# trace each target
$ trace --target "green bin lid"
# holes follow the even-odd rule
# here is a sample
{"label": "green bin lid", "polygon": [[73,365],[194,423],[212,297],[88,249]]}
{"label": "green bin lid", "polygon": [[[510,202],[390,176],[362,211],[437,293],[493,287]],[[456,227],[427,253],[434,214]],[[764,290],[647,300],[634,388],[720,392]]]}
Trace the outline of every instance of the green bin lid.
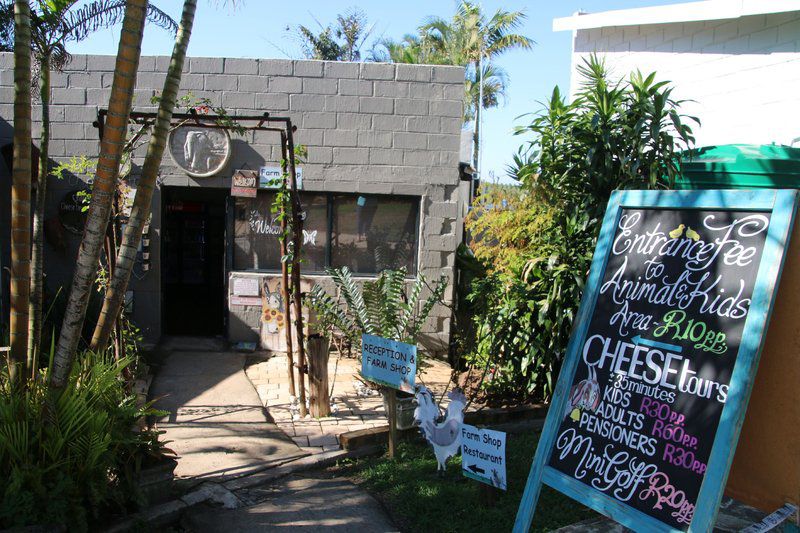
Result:
{"label": "green bin lid", "polygon": [[782,145],[747,145],[737,144],[696,148],[683,154],[682,173],[676,184],[677,189],[699,189],[718,188],[722,189],[777,188],[800,188],[800,149]]}

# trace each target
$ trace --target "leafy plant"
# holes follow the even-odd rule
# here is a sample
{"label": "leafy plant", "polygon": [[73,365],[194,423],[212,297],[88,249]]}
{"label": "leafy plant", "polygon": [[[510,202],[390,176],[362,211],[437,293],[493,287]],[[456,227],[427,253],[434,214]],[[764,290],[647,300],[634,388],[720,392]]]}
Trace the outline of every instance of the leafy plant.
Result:
{"label": "leafy plant", "polygon": [[[413,344],[435,304],[441,300],[447,285],[447,279],[444,275],[430,288],[425,277],[420,273],[409,284],[406,269],[382,271],[374,281],[365,281],[361,284],[353,279],[351,271],[347,267],[326,269],[337,289],[337,296],[330,296],[320,284],[314,286],[308,296],[308,305],[316,314],[321,331],[327,335],[338,332],[348,338],[353,346],[361,346],[361,334],[370,334]],[[426,288],[430,290],[430,294],[424,301],[421,296]]]}
{"label": "leafy plant", "polygon": [[673,100],[668,82],[656,81],[656,74],[634,73],[625,81],[610,81],[605,63],[593,55],[578,69],[583,79],[577,98],[568,103],[556,87],[543,110],[517,132],[533,136],[517,153],[508,173],[520,183],[520,187],[485,185],[465,224],[472,237],[470,248],[489,271],[487,277],[474,281],[468,300],[475,309],[474,330],[464,330],[470,339],[462,344],[475,346],[467,358],[471,364],[491,369],[483,387],[497,402],[527,399],[546,400],[552,395],[554,382],[564,356],[608,198],[613,190],[626,188],[671,189],[679,172],[680,153],[694,143],[691,125],[700,121],[679,113],[681,102]]}
{"label": "leafy plant", "polygon": [[369,25],[366,14],[360,8],[351,8],[338,15],[335,24],[324,26],[316,20],[319,27],[319,33],[303,25],[297,25],[296,35],[299,40],[306,58],[311,59],[335,61],[361,61],[361,50],[375,28],[375,24]]}
{"label": "leafy plant", "polygon": [[135,396],[127,393],[119,375],[133,360],[114,361],[111,357],[86,353],[75,362],[63,393],[58,397],[47,391],[47,375],[30,380],[24,392],[12,392],[7,372],[0,375],[0,473],[7,482],[0,492],[0,527],[22,527],[35,524],[64,525],[70,530],[86,530],[101,511],[112,508],[122,509],[132,503],[140,503],[133,478],[143,460],[162,447],[156,431],[137,432],[131,430],[142,417],[161,414],[149,405],[139,405]]}

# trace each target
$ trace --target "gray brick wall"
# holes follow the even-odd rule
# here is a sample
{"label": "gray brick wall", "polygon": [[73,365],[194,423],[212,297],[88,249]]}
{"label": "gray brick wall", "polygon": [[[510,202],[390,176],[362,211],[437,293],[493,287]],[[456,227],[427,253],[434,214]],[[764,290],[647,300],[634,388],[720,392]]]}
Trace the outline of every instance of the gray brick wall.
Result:
{"label": "gray brick wall", "polygon": [[[456,246],[461,240],[461,218],[466,200],[459,185],[458,169],[464,72],[461,67],[281,60],[262,60],[192,57],[185,64],[181,93],[209,99],[213,106],[224,106],[230,114],[259,114],[267,110],[275,115],[289,116],[297,127],[296,142],[307,145],[308,157],[304,167],[304,189],[312,191],[354,192],[413,195],[421,197],[421,223],[418,270],[433,280],[443,273],[452,281]],[[98,150],[97,131],[91,124],[98,108],[107,106],[114,65],[113,56],[76,56],[63,72],[53,74],[51,155],[55,161],[81,154],[96,156]],[[167,154],[162,165],[162,185],[174,186],[230,187],[231,170],[246,164],[250,168],[280,161],[275,133],[252,132],[234,142],[234,154],[227,170],[213,178],[192,178],[176,169]],[[156,269],[131,284],[136,293],[135,317],[150,341],[160,337],[160,277]],[[155,110],[150,97],[160,93],[169,57],[142,57],[133,106],[138,110]],[[8,73],[14,62],[11,53],[0,54],[0,139],[4,143],[11,140],[13,81]],[[79,237],[68,235],[66,252],[48,251],[49,286],[53,289],[69,283],[69,267],[77,250]],[[443,352],[449,335],[449,309],[437,305],[421,342],[429,351]],[[77,176],[50,182],[48,217],[55,216],[59,202],[66,191],[75,188]],[[152,259],[159,266],[160,193],[154,197]],[[257,327],[257,314],[233,309],[230,322],[242,326],[232,336],[243,335],[247,326]],[[452,300],[452,284],[446,299]]]}
{"label": "gray brick wall", "polygon": [[680,108],[686,114],[699,117],[703,124],[693,128],[697,146],[740,143],[753,144],[791,144],[798,135],[800,80],[800,10],[727,19],[584,29],[574,32],[571,78],[571,91],[574,96],[579,87],[578,67],[593,53],[603,56],[616,77],[624,77],[638,69],[644,73],[657,72],[658,80],[669,80],[674,87],[671,97],[684,102]]}

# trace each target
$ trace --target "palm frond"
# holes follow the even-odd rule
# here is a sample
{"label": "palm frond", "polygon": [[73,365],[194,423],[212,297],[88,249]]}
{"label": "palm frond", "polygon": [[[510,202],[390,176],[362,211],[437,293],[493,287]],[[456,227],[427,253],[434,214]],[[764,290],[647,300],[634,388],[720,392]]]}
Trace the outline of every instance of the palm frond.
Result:
{"label": "palm frond", "polygon": [[[75,10],[69,10],[62,14],[58,29],[60,35],[58,41],[68,42],[69,41],[80,42],[97,30],[110,27],[120,22],[124,16],[126,2],[122,0],[95,0]],[[148,5],[146,17],[148,21],[175,34],[178,28],[177,22],[164,12],[155,6]]]}
{"label": "palm frond", "polygon": [[365,305],[362,293],[358,286],[353,279],[350,271],[346,266],[339,269],[328,268],[328,273],[332,278],[334,282],[341,292],[341,294],[361,329],[365,332],[372,333],[374,330]]}
{"label": "palm frond", "polygon": [[380,277],[383,282],[381,287],[382,291],[381,322],[384,335],[390,338],[400,338],[404,335],[402,329],[399,327],[401,306],[403,302],[405,285],[406,269],[402,268],[397,270],[384,270]]}
{"label": "palm frond", "polygon": [[447,277],[442,275],[434,288],[431,296],[426,299],[418,316],[415,317],[410,326],[409,335],[412,337],[416,337],[420,332],[425,320],[426,320],[433,308],[433,306],[442,301],[443,295],[448,283]]}

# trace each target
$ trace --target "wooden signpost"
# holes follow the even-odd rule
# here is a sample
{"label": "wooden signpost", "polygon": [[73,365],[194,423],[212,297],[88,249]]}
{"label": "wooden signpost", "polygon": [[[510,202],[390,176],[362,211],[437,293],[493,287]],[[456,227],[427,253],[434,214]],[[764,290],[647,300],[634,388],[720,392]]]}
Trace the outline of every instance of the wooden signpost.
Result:
{"label": "wooden signpost", "polygon": [[395,389],[410,393],[414,391],[417,350],[416,346],[385,338],[371,335],[362,334],[362,366],[361,373],[364,378],[387,387],[387,399],[389,430],[389,446],[388,453],[389,457],[394,457],[397,443],[397,407]]}
{"label": "wooden signpost", "polygon": [[583,298],[515,523],[516,533],[529,530],[542,482],[636,531],[710,531],[713,527],[748,402],[796,208],[798,192],[782,190],[710,191],[616,191],[609,201]]}

